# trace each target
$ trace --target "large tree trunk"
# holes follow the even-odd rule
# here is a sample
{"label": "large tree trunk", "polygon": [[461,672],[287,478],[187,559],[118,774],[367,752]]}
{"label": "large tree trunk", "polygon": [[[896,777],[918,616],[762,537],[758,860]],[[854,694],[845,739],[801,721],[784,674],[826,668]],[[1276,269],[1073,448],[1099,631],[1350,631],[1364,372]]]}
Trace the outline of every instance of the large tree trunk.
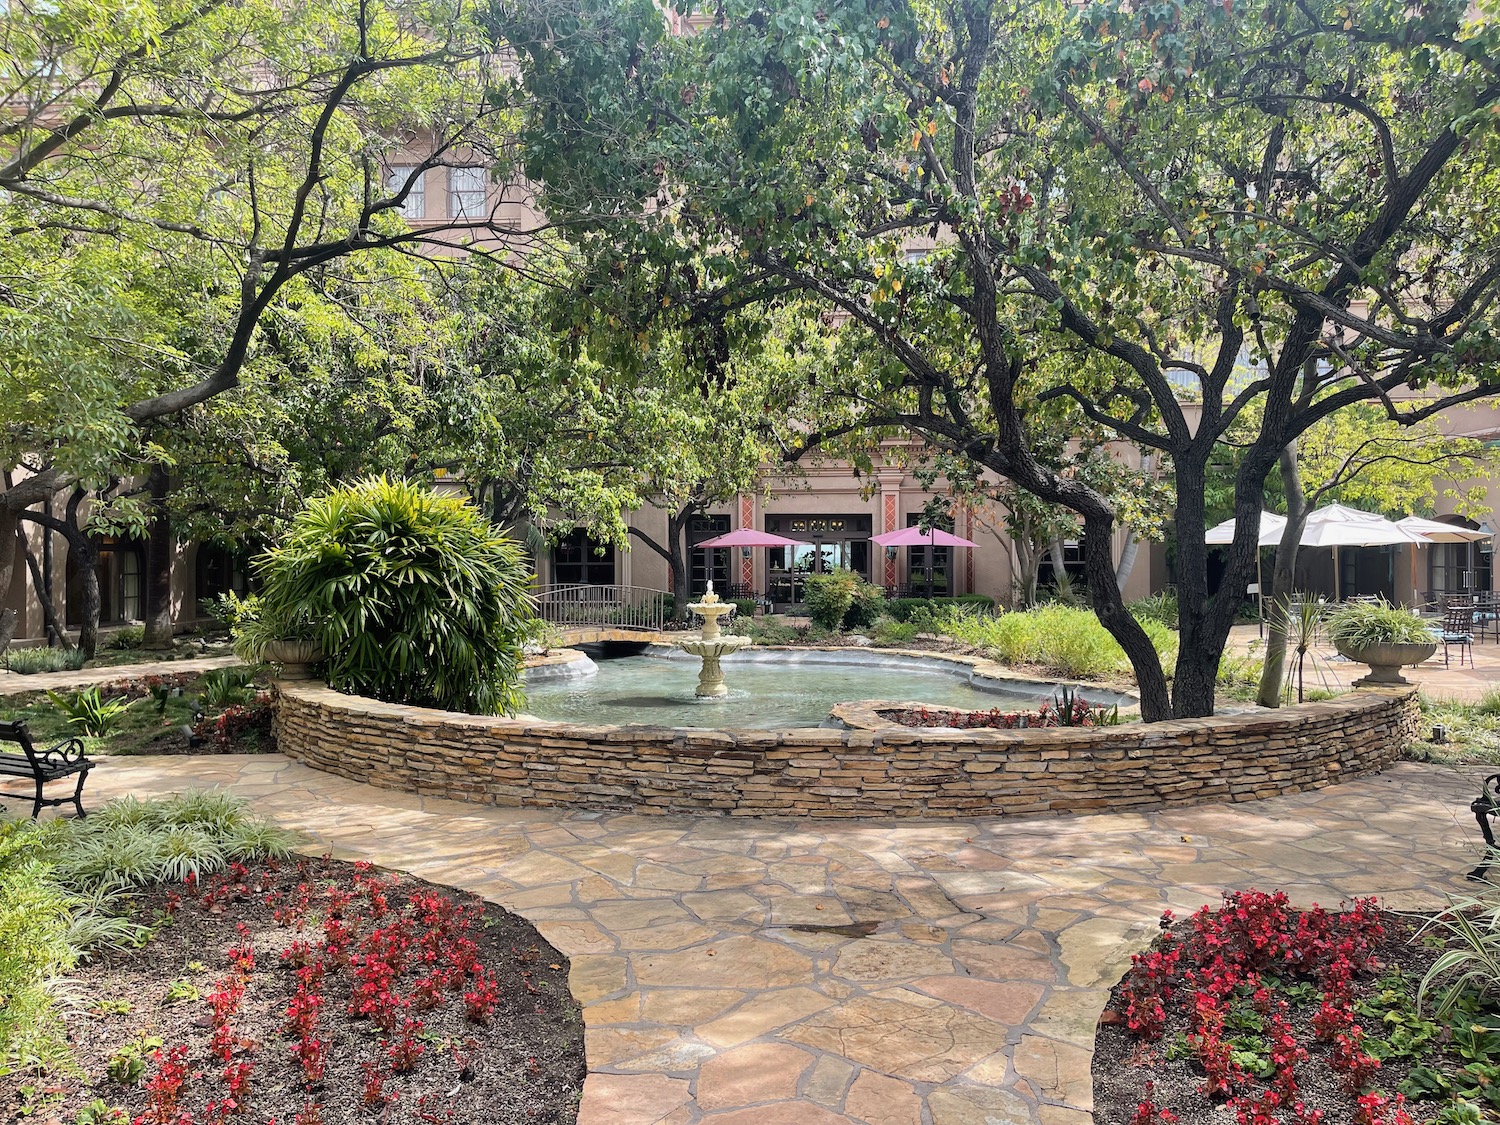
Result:
{"label": "large tree trunk", "polygon": [[1295,439],[1281,450],[1280,461],[1287,506],[1287,521],[1275,554],[1270,595],[1270,614],[1262,675],[1257,694],[1257,703],[1266,707],[1280,706],[1285,673],[1289,606],[1295,582],[1295,571],[1301,537],[1305,528],[1308,512],[1298,464],[1297,443]]}
{"label": "large tree trunk", "polygon": [[1085,572],[1094,611],[1100,621],[1121,646],[1135,671],[1143,718],[1147,721],[1158,721],[1171,715],[1173,704],[1156,650],[1149,637],[1124,604],[1116,581],[1112,545],[1113,518],[1085,516],[1083,537]]}
{"label": "large tree trunk", "polygon": [[[1204,457],[1184,456],[1178,460],[1176,486],[1176,522],[1179,565],[1179,647],[1172,688],[1173,716],[1181,718],[1211,716],[1214,710],[1218,669],[1234,613],[1224,614],[1222,601],[1211,607],[1207,586],[1207,561]],[[1231,561],[1218,597],[1241,598],[1247,583],[1242,559],[1237,563],[1237,543],[1230,546]],[[1259,491],[1249,519],[1258,520]]]}
{"label": "large tree trunk", "polygon": [[[22,531],[19,538],[31,576],[37,599],[42,611],[49,647],[71,647],[64,629],[57,616],[55,605],[47,578],[49,567],[45,568],[39,564],[30,546],[29,540]],[[43,534],[50,538],[50,529],[43,528]]]}
{"label": "large tree trunk", "polygon": [[[14,568],[17,551],[15,546],[17,538],[21,533],[18,511],[0,505],[0,544],[8,543],[12,545],[9,550],[0,549],[0,602],[7,597],[14,574]],[[0,610],[0,652],[6,647],[14,637],[18,627],[19,615],[14,609],[6,607]]]}
{"label": "large tree trunk", "polygon": [[151,520],[148,530],[145,569],[144,647],[148,649],[168,649],[172,647],[174,626],[172,610],[172,572],[174,537],[167,503],[169,476],[165,466],[159,464],[152,467],[148,482],[151,499]]}
{"label": "large tree trunk", "polygon": [[81,534],[76,540],[69,535],[69,546],[77,561],[81,587],[80,607],[81,623],[77,645],[85,660],[92,659],[97,653],[101,607],[101,593],[98,574],[99,553],[87,535]]}
{"label": "large tree trunk", "polygon": [[1124,529],[1125,539],[1120,559],[1115,568],[1115,576],[1116,584],[1123,596],[1128,581],[1139,553],[1140,539],[1133,530],[1128,527]]}

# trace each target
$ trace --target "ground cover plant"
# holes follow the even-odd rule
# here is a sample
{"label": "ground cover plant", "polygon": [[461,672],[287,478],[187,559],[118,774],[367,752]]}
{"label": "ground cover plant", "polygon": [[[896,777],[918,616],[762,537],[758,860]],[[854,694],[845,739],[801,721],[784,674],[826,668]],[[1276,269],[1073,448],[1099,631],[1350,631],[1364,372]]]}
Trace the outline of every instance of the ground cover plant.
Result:
{"label": "ground cover plant", "polygon": [[[162,829],[163,805],[129,802],[111,806],[98,816],[115,843],[58,851],[49,841],[51,879],[115,880],[123,871],[132,891],[119,918],[137,929],[130,940],[92,949],[92,959],[62,982],[67,1001],[56,1006],[50,1051],[2,1043],[10,1076],[0,1087],[0,1116],[71,1122],[134,1122],[140,1125],[220,1125],[229,1122],[572,1122],[583,1077],[582,1022],[566,986],[567,962],[522,919],[470,896],[358,863],[270,855],[281,836],[263,824],[260,857],[230,855],[212,821]],[[180,840],[178,865],[131,866],[131,835]],[[184,799],[237,823],[242,835],[257,827],[226,797]],[[62,831],[45,826],[25,829],[31,835]]]}
{"label": "ground cover plant", "polygon": [[1437,700],[1423,694],[1419,696],[1422,720],[1416,739],[1407,749],[1406,756],[1415,760],[1452,764],[1483,764],[1500,766],[1500,689],[1493,689],[1478,701]]}
{"label": "ground cover plant", "polygon": [[1427,920],[1383,912],[1373,899],[1356,900],[1338,911],[1292,909],[1284,894],[1249,891],[1228,893],[1220,909],[1204,907],[1184,921],[1164,914],[1161,935],[1114,989],[1101,1022],[1094,1063],[1095,1105],[1098,1120],[1145,1125],[1234,1121],[1241,1125],[1450,1125],[1494,1119],[1500,1109],[1500,1016],[1482,994],[1452,973],[1474,965],[1452,960],[1453,938]]}
{"label": "ground cover plant", "polygon": [[272,750],[270,698],[263,669],[231,668],[204,672],[131,675],[78,691],[24,693],[0,698],[0,719],[26,721],[34,742],[41,747],[75,735],[83,736],[89,756],[178,753],[257,753]]}
{"label": "ground cover plant", "polygon": [[59,818],[40,823],[27,819],[0,818],[0,1037],[0,1075],[39,1072],[66,1064],[67,1055],[51,981],[88,957],[109,949],[133,946],[149,938],[155,923],[149,911],[132,916],[134,892],[162,880],[205,876],[231,863],[285,854],[292,838],[247,813],[243,803],[221,794],[201,792],[145,803],[129,799],[109,803],[86,820]]}

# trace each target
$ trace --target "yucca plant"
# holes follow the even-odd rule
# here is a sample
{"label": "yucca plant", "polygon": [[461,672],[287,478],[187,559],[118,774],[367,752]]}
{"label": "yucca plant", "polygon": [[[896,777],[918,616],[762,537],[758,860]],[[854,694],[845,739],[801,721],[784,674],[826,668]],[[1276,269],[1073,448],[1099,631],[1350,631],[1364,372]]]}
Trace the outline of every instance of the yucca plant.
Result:
{"label": "yucca plant", "polygon": [[103,737],[108,735],[117,725],[134,700],[127,699],[104,700],[98,687],[94,686],[82,691],[64,694],[48,690],[48,698],[68,716],[68,724],[87,737]]}
{"label": "yucca plant", "polygon": [[282,543],[258,559],[257,569],[263,585],[254,633],[241,633],[236,650],[252,661],[276,630],[284,637],[315,640],[325,655],[324,672],[335,689],[396,702],[476,713],[514,712],[519,706],[523,643],[534,617],[527,587],[532,574],[518,545],[498,534],[480,512],[461,499],[441,496],[417,484],[375,477],[311,500],[295,519]]}

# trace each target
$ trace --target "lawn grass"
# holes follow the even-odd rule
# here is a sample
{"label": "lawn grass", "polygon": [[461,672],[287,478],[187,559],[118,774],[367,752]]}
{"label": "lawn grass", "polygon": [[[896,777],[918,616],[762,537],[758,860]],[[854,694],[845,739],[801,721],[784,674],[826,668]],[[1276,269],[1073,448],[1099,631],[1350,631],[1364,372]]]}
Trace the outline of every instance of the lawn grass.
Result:
{"label": "lawn grass", "polygon": [[[154,739],[193,722],[198,699],[191,685],[179,696],[167,698],[165,714],[158,714],[156,702],[148,696],[138,699],[121,716],[117,725],[106,738],[85,738],[86,753],[91,756],[151,753]],[[65,739],[76,733],[67,721],[67,717],[43,692],[0,698],[0,720],[26,720],[34,743],[40,748]]]}

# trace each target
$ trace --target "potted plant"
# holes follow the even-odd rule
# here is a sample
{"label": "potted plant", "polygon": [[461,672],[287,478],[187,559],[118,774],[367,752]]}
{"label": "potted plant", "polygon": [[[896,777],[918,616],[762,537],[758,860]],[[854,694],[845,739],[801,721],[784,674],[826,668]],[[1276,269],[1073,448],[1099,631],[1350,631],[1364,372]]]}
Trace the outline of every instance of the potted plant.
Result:
{"label": "potted plant", "polygon": [[258,596],[240,601],[239,609],[231,623],[235,654],[248,663],[274,663],[282,666],[283,672],[294,678],[305,673],[306,667],[321,660],[325,655],[309,623],[282,619],[282,615],[268,612]]}
{"label": "potted plant", "polygon": [[1370,666],[1371,674],[1353,682],[1357,685],[1404,684],[1410,683],[1399,673],[1402,667],[1420,664],[1433,655],[1438,644],[1430,626],[1415,613],[1402,607],[1393,606],[1382,599],[1374,602],[1346,604],[1333,612],[1328,621],[1328,632],[1336,650],[1347,658]]}

